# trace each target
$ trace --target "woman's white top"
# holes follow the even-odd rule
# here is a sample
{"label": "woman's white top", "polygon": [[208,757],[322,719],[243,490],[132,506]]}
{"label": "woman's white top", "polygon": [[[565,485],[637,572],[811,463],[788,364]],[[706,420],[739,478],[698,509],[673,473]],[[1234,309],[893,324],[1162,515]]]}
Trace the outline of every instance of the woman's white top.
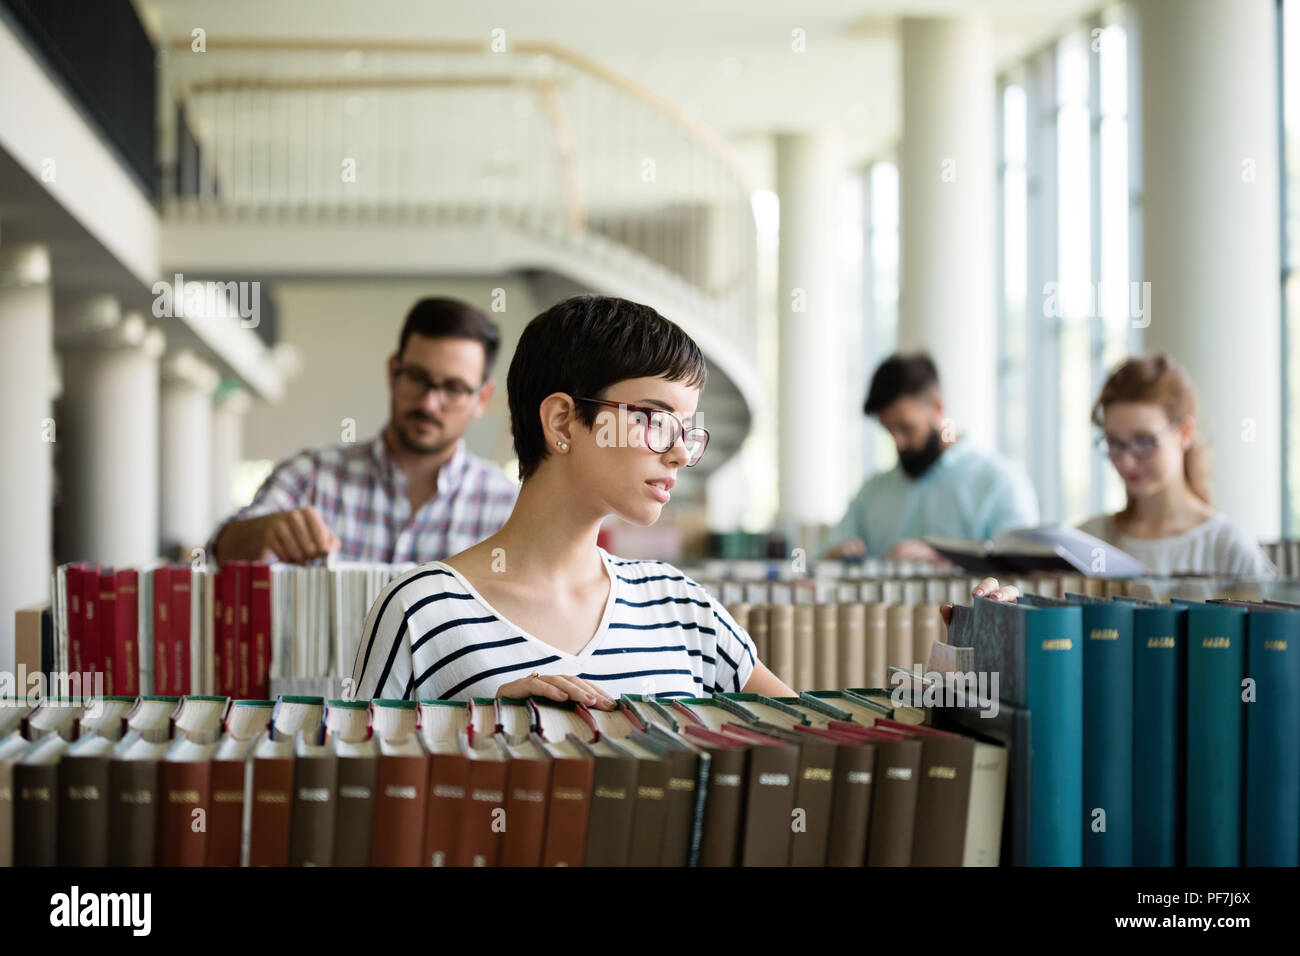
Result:
{"label": "woman's white top", "polygon": [[352,697],[461,700],[496,695],[499,686],[533,673],[576,676],[593,683],[614,698],[624,693],[701,697],[715,691],[742,691],[757,663],[755,647],[749,635],[708,591],[670,564],[652,560],[620,560],[597,547],[612,585],[602,618],[586,647],[572,655],[528,633],[492,607],[458,571],[439,561],[423,564],[392,580],[380,594],[367,615],[352,674]]}
{"label": "woman's white top", "polygon": [[1157,539],[1139,538],[1118,532],[1112,514],[1094,516],[1079,526],[1081,530],[1113,545],[1146,565],[1153,574],[1195,573],[1247,578],[1270,578],[1276,576],[1276,570],[1254,537],[1230,521],[1224,513],[1216,511],[1209,519],[1181,534]]}

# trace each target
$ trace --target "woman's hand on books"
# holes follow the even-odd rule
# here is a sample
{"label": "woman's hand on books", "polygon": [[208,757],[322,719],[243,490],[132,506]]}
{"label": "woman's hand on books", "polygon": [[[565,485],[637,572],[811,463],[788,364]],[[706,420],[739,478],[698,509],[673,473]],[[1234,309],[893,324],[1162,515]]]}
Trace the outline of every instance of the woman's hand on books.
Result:
{"label": "woman's hand on books", "polygon": [[[1014,603],[1018,597],[1020,593],[1016,587],[1010,586],[1000,587],[996,578],[988,577],[980,581],[972,590],[973,596]],[[940,608],[940,613],[945,625],[950,625],[953,605],[944,603]]]}
{"label": "woman's hand on books", "polygon": [[571,700],[604,710],[611,710],[617,708],[617,702],[606,694],[595,684],[571,675],[531,675],[502,685],[498,688],[497,697],[524,698],[531,696],[543,696],[559,701]]}

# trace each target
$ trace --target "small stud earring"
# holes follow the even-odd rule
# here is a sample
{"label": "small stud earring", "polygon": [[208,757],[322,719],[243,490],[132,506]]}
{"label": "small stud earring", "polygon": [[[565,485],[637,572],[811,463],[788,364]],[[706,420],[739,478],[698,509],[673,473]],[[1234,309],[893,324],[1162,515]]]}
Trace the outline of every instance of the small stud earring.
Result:
{"label": "small stud earring", "polygon": [[561,440],[557,440],[557,446],[563,451],[567,451],[568,445],[567,443]]}

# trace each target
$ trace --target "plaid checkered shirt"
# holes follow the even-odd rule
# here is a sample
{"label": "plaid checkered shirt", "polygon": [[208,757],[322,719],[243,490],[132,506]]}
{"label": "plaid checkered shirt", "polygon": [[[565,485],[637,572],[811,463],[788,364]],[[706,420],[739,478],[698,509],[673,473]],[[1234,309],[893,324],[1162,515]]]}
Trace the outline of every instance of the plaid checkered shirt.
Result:
{"label": "plaid checkered shirt", "polygon": [[207,544],[208,554],[215,554],[214,543],[229,522],[313,505],[340,541],[337,559],[391,563],[436,561],[457,554],[498,530],[510,515],[520,488],[501,469],[471,453],[461,438],[450,461],[439,470],[436,491],[412,516],[405,475],[393,464],[381,432],[368,443],[348,443],[304,450],[277,465],[257,491],[251,503],[221,523]]}

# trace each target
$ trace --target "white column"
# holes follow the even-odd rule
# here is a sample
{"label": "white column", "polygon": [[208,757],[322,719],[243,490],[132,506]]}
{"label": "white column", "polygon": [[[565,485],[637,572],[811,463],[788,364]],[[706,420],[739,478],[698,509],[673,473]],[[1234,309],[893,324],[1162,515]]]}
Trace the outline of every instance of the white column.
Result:
{"label": "white column", "polygon": [[59,334],[64,392],[63,419],[60,423],[61,543],[69,560],[90,560],[106,566],[127,566],[150,560],[159,554],[158,511],[159,360],[165,344],[160,330],[148,329],[141,314],[122,314],[115,298],[103,296],[78,302],[59,314]]}
{"label": "white column", "polygon": [[958,430],[989,449],[996,437],[995,210],[996,93],[992,36],[988,22],[982,18],[904,19],[902,26],[903,133],[900,151],[900,261],[899,348],[903,351],[927,350],[937,362],[947,413]]}
{"label": "white column", "polygon": [[60,438],[51,415],[52,351],[52,314],[49,255],[42,245],[13,243],[0,246],[0,434],[4,434],[5,450],[0,459],[0,669],[11,670],[14,663],[14,611],[48,596],[52,555],[51,540],[52,442]]}
{"label": "white column", "polygon": [[1281,439],[1278,120],[1275,4],[1270,0],[1241,0],[1230,5],[1207,0],[1141,0],[1136,5],[1143,81],[1141,96],[1143,159],[1143,277],[1151,283],[1146,350],[1167,352],[1187,370],[1199,393],[1201,438],[1208,443],[1213,467],[1213,503],[1254,535],[1269,539],[1281,534]]}
{"label": "white column", "polygon": [[843,388],[843,361],[839,330],[844,319],[838,308],[836,260],[837,192],[843,169],[837,142],[826,134],[802,134],[777,137],[777,190],[780,203],[778,316],[779,320],[779,523],[792,533],[792,543],[799,543],[801,526],[835,523],[844,509],[847,464],[840,441],[850,409]]}
{"label": "white column", "polygon": [[231,489],[236,468],[243,458],[243,433],[244,419],[252,404],[250,395],[242,389],[236,388],[218,396],[213,405],[212,420],[212,464],[210,526],[213,527],[236,509],[231,497]]}
{"label": "white column", "polygon": [[192,548],[201,547],[212,529],[210,520],[213,440],[213,395],[220,381],[218,371],[185,349],[163,360],[161,371],[160,422],[161,490],[161,535],[164,552],[171,553],[178,547],[182,555],[188,556]]}

